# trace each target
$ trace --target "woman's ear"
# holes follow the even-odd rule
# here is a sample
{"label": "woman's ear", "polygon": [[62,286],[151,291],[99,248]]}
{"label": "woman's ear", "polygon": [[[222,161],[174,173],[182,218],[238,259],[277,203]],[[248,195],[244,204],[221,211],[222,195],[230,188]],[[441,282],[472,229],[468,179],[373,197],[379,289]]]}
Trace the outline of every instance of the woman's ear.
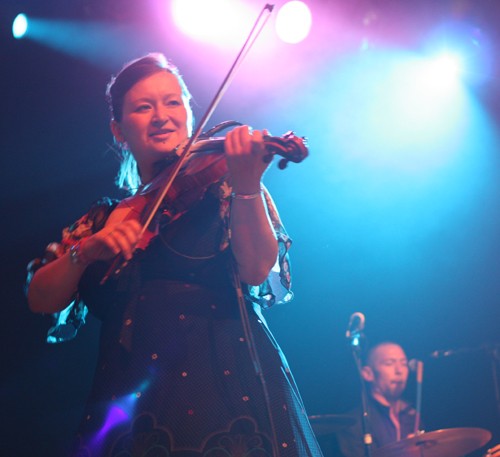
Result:
{"label": "woman's ear", "polygon": [[120,125],[119,124],[116,120],[112,119],[110,122],[110,128],[113,135],[115,139],[118,143],[123,143],[125,142]]}
{"label": "woman's ear", "polygon": [[374,380],[374,374],[372,368],[368,366],[364,366],[361,370],[361,374],[363,378],[366,382],[373,382]]}

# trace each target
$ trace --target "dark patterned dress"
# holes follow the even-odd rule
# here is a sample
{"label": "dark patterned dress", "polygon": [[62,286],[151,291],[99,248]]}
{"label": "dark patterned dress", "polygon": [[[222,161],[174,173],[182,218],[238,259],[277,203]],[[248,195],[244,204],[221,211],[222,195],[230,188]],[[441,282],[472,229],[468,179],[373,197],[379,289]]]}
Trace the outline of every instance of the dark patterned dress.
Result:
{"label": "dark patterned dress", "polygon": [[[56,325],[50,331],[49,342],[69,340],[84,321],[87,308],[102,321],[99,354],[92,390],[80,428],[74,456],[153,457],[274,457],[322,456],[285,358],[261,315],[261,308],[291,299],[287,251],[290,243],[269,195],[265,194],[270,217],[277,233],[280,247],[279,261],[267,281],[259,287],[241,286],[233,272],[228,228],[230,187],[223,183],[212,187],[196,206],[174,222],[162,225],[161,232],[144,251],[139,251],[118,278],[98,285],[108,266],[101,262],[88,267],[80,283],[78,295],[70,307],[57,315]],[[63,232],[63,242],[49,245],[45,258],[34,261],[29,267],[30,275],[46,262],[61,255],[74,242],[101,229],[116,203],[106,199],[95,204],[89,213]],[[236,299],[239,290],[244,297],[243,304]]]}

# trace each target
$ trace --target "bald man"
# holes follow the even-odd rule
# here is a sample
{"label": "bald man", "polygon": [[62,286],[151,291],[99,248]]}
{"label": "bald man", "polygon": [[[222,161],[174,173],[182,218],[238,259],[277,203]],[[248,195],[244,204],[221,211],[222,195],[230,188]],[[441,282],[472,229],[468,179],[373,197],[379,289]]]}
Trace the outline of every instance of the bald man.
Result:
{"label": "bald man", "polygon": [[[388,444],[404,439],[413,434],[417,412],[401,398],[406,386],[409,373],[408,361],[402,346],[392,342],[384,342],[376,345],[369,350],[364,364],[361,370],[361,375],[368,387],[367,406],[369,418],[369,426],[373,441],[372,449],[376,449]],[[354,425],[337,433],[337,439],[340,452],[343,457],[365,457],[361,419],[362,415],[361,407],[352,412],[357,421]],[[484,457],[500,457],[500,443],[485,451]],[[424,429],[420,424],[419,430]]]}
{"label": "bald man", "polygon": [[[407,356],[401,346],[392,342],[383,342],[370,349],[360,374],[368,386],[367,405],[370,429],[373,441],[372,450],[405,438],[414,432],[416,411],[401,398],[406,387],[409,371]],[[360,408],[351,413],[356,417],[357,421],[354,425],[337,433],[338,444],[343,457],[361,457],[365,455],[361,420],[362,412]]]}

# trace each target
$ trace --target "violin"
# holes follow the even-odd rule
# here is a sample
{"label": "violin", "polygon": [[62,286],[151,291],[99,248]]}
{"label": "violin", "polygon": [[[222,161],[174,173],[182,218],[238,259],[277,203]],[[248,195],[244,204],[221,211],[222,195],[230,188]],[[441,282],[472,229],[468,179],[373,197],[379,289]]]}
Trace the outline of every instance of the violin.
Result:
{"label": "violin", "polygon": [[[168,200],[177,200],[181,194],[199,187],[204,188],[220,179],[228,172],[224,153],[224,137],[213,137],[195,142],[190,151],[190,156],[185,166],[180,169],[178,178],[174,181],[175,185],[168,192]],[[285,169],[289,162],[300,163],[309,155],[305,139],[298,137],[290,130],[281,137],[264,136],[264,145],[268,153],[264,158],[266,163],[270,163],[276,154],[282,157],[278,164],[279,169]],[[153,181],[142,188],[139,194],[144,195],[158,188],[163,185],[168,168],[156,177]]]}
{"label": "violin", "polygon": [[[187,159],[176,175],[161,203],[160,211],[152,217],[156,219],[154,224],[148,222],[152,221],[151,212],[158,206],[156,200],[160,191],[170,177],[174,164],[168,166],[159,173],[152,181],[140,189],[136,194],[121,201],[109,217],[106,226],[133,219],[137,220],[144,226],[142,236],[136,248],[144,250],[159,231],[158,216],[161,215],[162,224],[170,223],[178,219],[203,198],[209,186],[219,181],[229,173],[224,152],[224,137],[211,137],[206,139],[199,140],[192,145]],[[308,156],[308,151],[305,138],[298,137],[290,130],[280,137],[264,136],[264,142],[267,153],[264,157],[265,163],[270,163],[276,154],[282,157],[277,165],[279,169],[285,169],[289,162],[300,163]],[[117,276],[126,264],[122,259],[117,258],[101,282],[102,285],[113,272]]]}

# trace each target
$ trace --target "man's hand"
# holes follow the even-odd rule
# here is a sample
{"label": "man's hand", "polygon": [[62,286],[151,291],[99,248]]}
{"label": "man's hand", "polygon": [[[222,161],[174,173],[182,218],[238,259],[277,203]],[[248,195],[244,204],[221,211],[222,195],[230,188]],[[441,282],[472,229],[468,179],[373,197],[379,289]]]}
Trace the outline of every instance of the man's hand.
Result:
{"label": "man's hand", "polygon": [[485,457],[500,457],[500,444],[498,444],[492,448],[488,449],[487,454],[486,452]]}

